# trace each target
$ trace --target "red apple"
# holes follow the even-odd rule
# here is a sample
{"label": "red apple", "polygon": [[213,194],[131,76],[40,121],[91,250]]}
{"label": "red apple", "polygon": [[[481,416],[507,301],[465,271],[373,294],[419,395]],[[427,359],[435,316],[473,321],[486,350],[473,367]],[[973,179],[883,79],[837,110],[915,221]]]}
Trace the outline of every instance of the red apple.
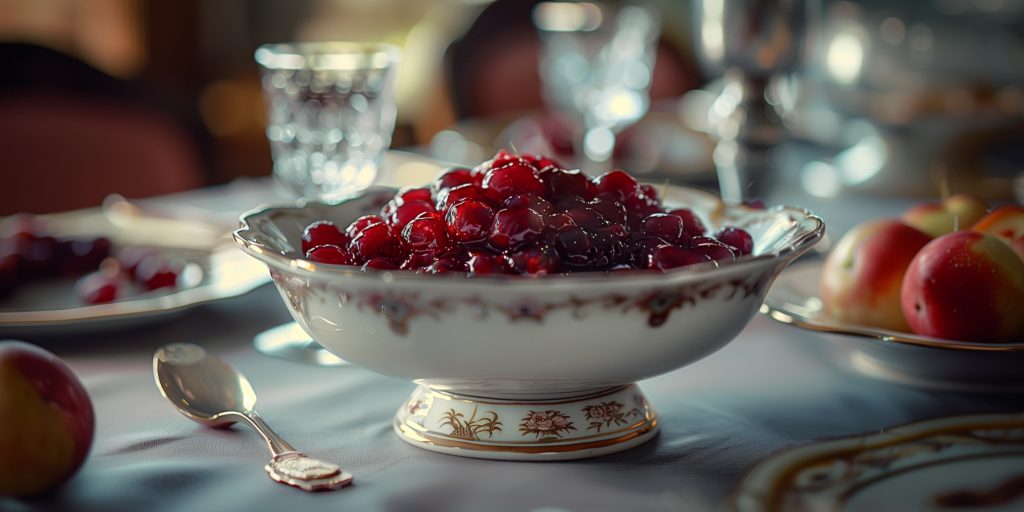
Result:
{"label": "red apple", "polygon": [[0,342],[0,496],[29,496],[42,493],[58,485],[73,475],[85,460],[93,440],[95,420],[91,401],[82,384],[66,364],[50,352],[28,343],[7,340]]}
{"label": "red apple", "polygon": [[972,231],[958,231],[933,240],[921,250],[911,263],[904,278],[901,295],[902,309],[910,326],[915,333],[934,337],[979,342],[1003,342],[1024,338],[1024,264],[1007,245],[995,237]]}
{"label": "red apple", "polygon": [[929,235],[934,238],[955,231],[968,229],[986,214],[988,206],[984,200],[967,194],[955,194],[939,202],[922,203],[907,210],[901,218],[905,223]]}
{"label": "red apple", "polygon": [[1024,206],[1018,205],[1005,205],[991,212],[972,226],[972,230],[994,236],[1006,242],[1023,261],[1024,259]]}
{"label": "red apple", "polygon": [[900,288],[905,270],[919,249],[931,241],[929,236],[895,219],[884,219],[862,223],[845,234],[827,258],[824,264],[821,285],[821,296],[825,313],[833,319],[841,322],[904,331],[910,330],[900,308]]}

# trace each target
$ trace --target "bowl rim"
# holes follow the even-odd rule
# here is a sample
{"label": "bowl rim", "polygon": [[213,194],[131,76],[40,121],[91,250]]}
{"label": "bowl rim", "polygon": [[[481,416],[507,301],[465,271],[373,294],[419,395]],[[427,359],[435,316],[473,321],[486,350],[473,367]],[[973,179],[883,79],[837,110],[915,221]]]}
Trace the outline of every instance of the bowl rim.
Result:
{"label": "bowl rim", "polygon": [[[770,262],[788,262],[806,252],[823,238],[825,230],[824,221],[806,208],[787,205],[779,205],[757,211],[782,213],[789,212],[802,223],[809,222],[814,226],[796,235],[793,240],[780,250],[755,256],[748,256],[720,265],[716,262],[701,263],[658,272],[642,269],[566,273],[532,276],[501,274],[469,276],[461,271],[434,275],[401,270],[362,270],[359,266],[323,264],[296,257],[291,257],[246,235],[256,231],[252,226],[252,220],[276,211],[300,210],[312,208],[330,208],[371,194],[398,191],[398,187],[376,185],[340,201],[322,201],[303,199],[290,203],[264,204],[241,214],[239,218],[240,227],[232,232],[232,237],[241,250],[269,265],[292,273],[319,278],[331,276],[379,282],[428,282],[495,283],[504,286],[549,286],[561,284],[601,283],[607,285],[610,279],[633,278],[639,281],[651,280],[661,284],[691,279],[695,276],[708,277],[730,274],[738,270],[758,267]],[[718,197],[699,189],[669,184],[668,189],[688,191]],[[741,204],[725,204],[725,211],[748,208]]]}

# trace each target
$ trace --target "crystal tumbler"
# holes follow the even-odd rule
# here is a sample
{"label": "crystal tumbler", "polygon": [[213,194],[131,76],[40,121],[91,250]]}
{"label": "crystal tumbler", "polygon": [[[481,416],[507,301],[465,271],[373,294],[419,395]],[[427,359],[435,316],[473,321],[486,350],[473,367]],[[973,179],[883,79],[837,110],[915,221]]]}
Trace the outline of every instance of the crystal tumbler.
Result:
{"label": "crystal tumbler", "polygon": [[278,180],[300,197],[326,201],[342,199],[372,184],[377,175],[383,153],[389,147],[396,117],[396,108],[393,91],[394,74],[402,53],[392,45],[344,42],[273,43],[259,47],[254,58],[261,67],[262,85],[268,113],[267,135],[273,156],[273,173]]}

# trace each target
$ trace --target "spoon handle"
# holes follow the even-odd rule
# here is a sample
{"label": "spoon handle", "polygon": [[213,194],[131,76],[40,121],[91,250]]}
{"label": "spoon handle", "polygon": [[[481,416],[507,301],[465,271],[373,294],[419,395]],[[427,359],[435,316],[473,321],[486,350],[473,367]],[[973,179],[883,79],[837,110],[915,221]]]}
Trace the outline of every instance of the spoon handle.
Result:
{"label": "spoon handle", "polygon": [[275,459],[287,453],[297,452],[298,451],[272,430],[255,410],[251,410],[240,413],[241,418],[254,428],[266,442],[270,451]]}
{"label": "spoon handle", "polygon": [[266,442],[272,455],[271,462],[266,465],[264,469],[273,480],[309,491],[316,491],[337,489],[352,483],[353,476],[336,465],[310,457],[298,451],[272,430],[255,410],[235,412],[232,414],[252,426]]}

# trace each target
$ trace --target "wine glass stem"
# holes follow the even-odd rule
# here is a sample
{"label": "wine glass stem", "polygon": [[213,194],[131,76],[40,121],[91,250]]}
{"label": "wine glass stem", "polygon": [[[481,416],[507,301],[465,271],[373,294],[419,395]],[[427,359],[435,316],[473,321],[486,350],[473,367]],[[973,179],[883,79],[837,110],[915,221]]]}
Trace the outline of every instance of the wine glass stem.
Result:
{"label": "wine glass stem", "polygon": [[598,175],[610,170],[612,166],[612,159],[616,142],[616,135],[614,131],[606,127],[599,126],[586,128],[581,141],[581,149],[580,153],[583,157],[586,173],[593,175]]}

